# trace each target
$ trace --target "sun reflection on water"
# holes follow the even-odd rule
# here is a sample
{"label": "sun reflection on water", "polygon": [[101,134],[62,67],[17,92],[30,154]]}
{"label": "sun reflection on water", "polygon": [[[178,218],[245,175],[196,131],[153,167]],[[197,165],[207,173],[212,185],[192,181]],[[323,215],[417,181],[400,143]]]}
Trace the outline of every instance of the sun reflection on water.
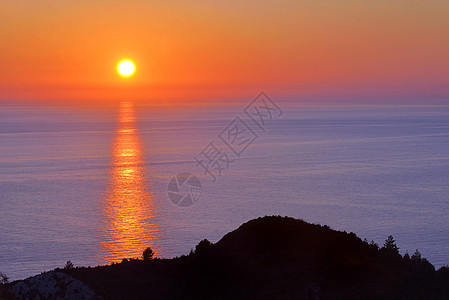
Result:
{"label": "sun reflection on water", "polygon": [[122,102],[119,111],[118,127],[113,145],[113,152],[111,177],[107,193],[102,202],[105,223],[104,228],[104,238],[102,260],[106,262],[118,261],[124,258],[138,258],[146,247],[150,247],[155,250],[157,256],[161,255],[159,248],[158,227],[153,223],[157,213],[155,197],[148,191],[149,185],[145,177],[144,162],[142,147],[135,124],[135,117],[133,104],[129,102]]}

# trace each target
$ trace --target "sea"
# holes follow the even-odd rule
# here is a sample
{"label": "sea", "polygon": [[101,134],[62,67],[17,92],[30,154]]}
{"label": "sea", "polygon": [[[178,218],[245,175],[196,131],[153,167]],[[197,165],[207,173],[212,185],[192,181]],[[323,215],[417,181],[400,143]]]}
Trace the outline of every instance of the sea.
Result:
{"label": "sea", "polygon": [[188,254],[203,238],[216,242],[246,221],[266,215],[292,216],[316,224],[328,225],[333,229],[355,233],[362,239],[372,240],[380,245],[392,234],[402,254],[418,251],[438,268],[449,263],[449,106],[406,104],[299,104],[274,100],[265,107],[249,101],[223,106],[150,106],[126,101],[108,104],[70,105],[30,102],[0,101],[0,271],[12,280],[21,279],[65,265],[68,260],[76,266],[97,266],[140,256],[145,248],[152,247],[156,257],[169,258]]}

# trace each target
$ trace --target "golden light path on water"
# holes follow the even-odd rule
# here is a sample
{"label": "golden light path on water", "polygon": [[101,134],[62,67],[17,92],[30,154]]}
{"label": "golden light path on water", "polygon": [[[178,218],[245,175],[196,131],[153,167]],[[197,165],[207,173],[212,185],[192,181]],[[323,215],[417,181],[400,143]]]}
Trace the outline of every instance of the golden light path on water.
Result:
{"label": "golden light path on water", "polygon": [[135,123],[135,114],[133,104],[129,102],[121,102],[119,110],[118,126],[113,144],[112,154],[113,152],[111,175],[108,190],[103,200],[102,207],[104,215],[104,242],[101,259],[106,262],[118,261],[124,258],[139,258],[146,247],[150,247],[155,251],[157,256],[161,255],[159,251],[158,227],[153,222],[157,212],[154,196],[148,191],[150,187],[145,177],[144,160],[141,141],[140,141]]}

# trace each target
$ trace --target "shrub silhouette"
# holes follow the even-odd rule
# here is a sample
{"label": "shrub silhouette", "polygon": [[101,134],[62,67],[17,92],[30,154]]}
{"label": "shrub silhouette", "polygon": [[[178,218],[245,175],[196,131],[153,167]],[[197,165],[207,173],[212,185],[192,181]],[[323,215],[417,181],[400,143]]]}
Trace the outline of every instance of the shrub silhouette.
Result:
{"label": "shrub silhouette", "polygon": [[195,247],[195,254],[199,255],[203,255],[208,252],[212,244],[211,242],[206,239],[201,240],[203,241],[198,242],[200,243]]}
{"label": "shrub silhouette", "polygon": [[9,282],[9,278],[7,276],[0,272],[0,284],[7,284]]}
{"label": "shrub silhouette", "polygon": [[69,270],[74,268],[74,267],[73,263],[69,260],[70,261],[67,261],[65,266],[64,267],[65,270]]}
{"label": "shrub silhouette", "polygon": [[147,248],[143,251],[142,256],[143,260],[146,261],[152,260],[154,255],[154,251],[149,247]]}

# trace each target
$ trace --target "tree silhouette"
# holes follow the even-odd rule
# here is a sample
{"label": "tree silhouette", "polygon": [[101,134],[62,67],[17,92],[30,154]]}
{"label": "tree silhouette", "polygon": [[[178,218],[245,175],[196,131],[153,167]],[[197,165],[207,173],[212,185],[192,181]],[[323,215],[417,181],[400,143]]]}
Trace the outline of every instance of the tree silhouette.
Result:
{"label": "tree silhouette", "polygon": [[404,262],[408,263],[411,261],[410,254],[409,256],[408,251],[406,251],[403,257]]}
{"label": "tree silhouette", "polygon": [[154,251],[149,247],[147,248],[143,251],[142,256],[143,260],[146,261],[152,260],[154,255]]}
{"label": "tree silhouette", "polygon": [[399,248],[396,244],[396,242],[391,234],[386,240],[382,248],[385,252],[396,255],[399,255]]}
{"label": "tree silhouette", "polygon": [[415,253],[412,255],[411,260],[414,263],[420,263],[422,261],[422,257],[420,251],[419,253],[418,249],[416,249]]}
{"label": "tree silhouette", "polygon": [[379,246],[374,240],[370,240],[372,241],[368,244],[377,251],[378,249],[379,251]]}

